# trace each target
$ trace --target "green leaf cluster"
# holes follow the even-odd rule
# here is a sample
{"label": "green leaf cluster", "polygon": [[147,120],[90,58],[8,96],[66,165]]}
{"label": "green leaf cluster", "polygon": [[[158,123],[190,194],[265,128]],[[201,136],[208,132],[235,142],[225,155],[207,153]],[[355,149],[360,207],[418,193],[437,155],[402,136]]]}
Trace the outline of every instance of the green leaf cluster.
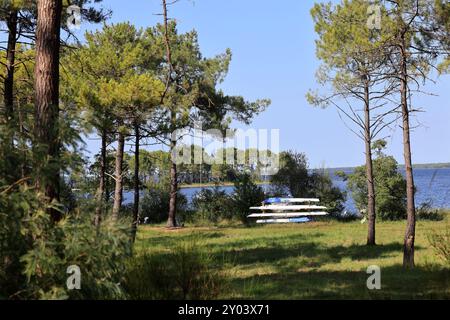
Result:
{"label": "green leaf cluster", "polygon": [[[386,220],[399,220],[406,218],[406,183],[405,179],[398,169],[398,163],[392,156],[388,156],[380,153],[379,155],[373,162],[373,168],[376,193],[375,198],[377,219]],[[358,209],[363,212],[367,208],[368,194],[367,188],[366,167],[364,166],[356,167],[354,172],[348,176],[347,185]]]}
{"label": "green leaf cluster", "polygon": [[[79,213],[75,215],[67,216],[61,221],[55,224],[46,211],[49,206],[41,195],[35,193],[33,189],[23,184],[0,190],[0,298],[31,299],[111,299],[125,297],[120,284],[124,269],[124,261],[130,254],[129,228],[120,223],[105,220],[98,229],[92,223],[92,217],[87,214]],[[67,268],[72,265],[78,265],[81,270],[81,290],[68,291],[66,281],[68,277]],[[60,206],[54,203],[49,205],[57,210],[61,210]]]}

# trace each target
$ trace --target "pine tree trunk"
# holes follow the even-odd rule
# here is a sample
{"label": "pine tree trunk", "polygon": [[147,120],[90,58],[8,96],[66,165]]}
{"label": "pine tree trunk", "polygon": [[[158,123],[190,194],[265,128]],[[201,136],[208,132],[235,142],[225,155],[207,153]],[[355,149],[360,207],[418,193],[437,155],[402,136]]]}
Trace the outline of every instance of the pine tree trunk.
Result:
{"label": "pine tree trunk", "polygon": [[125,138],[123,133],[119,132],[118,137],[118,143],[116,156],[115,167],[115,184],[114,201],[112,213],[112,216],[114,220],[118,219],[121,208],[123,196],[123,161],[125,142]]}
{"label": "pine tree trunk", "polygon": [[27,156],[27,152],[28,148],[27,143],[27,137],[25,136],[24,119],[23,111],[22,111],[20,99],[18,99],[17,102],[18,125],[19,130],[18,149],[22,151],[22,155],[23,159],[21,161],[21,179],[25,178],[27,174],[27,163],[28,165]]}
{"label": "pine tree trunk", "polygon": [[414,261],[415,224],[416,216],[415,217],[414,181],[412,165],[411,145],[410,136],[409,110],[408,103],[408,82],[407,59],[406,40],[403,34],[400,47],[401,61],[401,65],[400,76],[401,82],[400,86],[402,117],[403,135],[404,155],[406,174],[407,200],[407,226],[404,241],[404,247],[403,266],[406,268],[413,268],[415,264]]}
{"label": "pine tree trunk", "polygon": [[368,191],[368,204],[367,208],[368,220],[368,226],[367,245],[376,245],[375,228],[376,217],[375,200],[375,191],[373,171],[372,146],[371,126],[370,113],[370,101],[369,84],[366,80],[365,87],[365,106],[364,110],[365,116],[365,144],[366,166],[366,175]]}
{"label": "pine tree trunk", "polygon": [[[60,149],[59,130],[58,126],[59,116],[59,81],[60,31],[62,4],[62,0],[39,0],[37,4],[38,15],[36,33],[35,83],[35,126],[34,130],[35,138],[34,144],[36,160],[34,164],[36,173],[36,184],[37,188],[43,190],[49,201],[59,200],[60,159],[59,158]],[[60,213],[55,210],[49,210],[53,220],[58,221],[61,217]]]}
{"label": "pine tree trunk", "polygon": [[100,225],[103,212],[103,207],[105,190],[106,180],[106,163],[107,159],[106,156],[106,146],[107,142],[106,141],[107,137],[106,130],[103,129],[101,138],[102,142],[101,149],[100,170],[99,179],[99,186],[97,192],[97,204],[94,223],[97,227]]}
{"label": "pine tree trunk", "polygon": [[135,158],[134,183],[134,199],[133,212],[132,235],[132,241],[134,244],[136,237],[139,220],[139,201],[140,185],[139,181],[140,161],[139,157],[140,155],[139,149],[140,147],[140,132],[138,123],[135,123],[135,150],[134,154]]}
{"label": "pine tree trunk", "polygon": [[6,53],[6,72],[4,80],[4,90],[3,94],[4,110],[4,115],[5,123],[9,129],[5,137],[5,141],[8,141],[8,149],[4,153],[4,160],[7,165],[4,167],[5,171],[1,173],[5,178],[8,183],[12,183],[18,180],[19,176],[17,173],[7,168],[14,168],[17,161],[14,141],[16,136],[16,122],[14,110],[14,71],[17,28],[17,10],[10,10],[5,18],[8,32],[8,39]]}
{"label": "pine tree trunk", "polygon": [[[176,141],[172,140],[170,148],[171,155],[170,174],[170,194],[169,209],[167,227],[172,228],[177,227],[176,218],[177,195],[178,189],[178,184],[177,165],[175,160],[173,157],[173,153],[176,147]],[[176,115],[172,110],[171,120],[173,129],[175,120]]]}
{"label": "pine tree trunk", "polygon": [[169,210],[167,226],[168,227],[170,228],[177,227],[176,218],[176,213],[177,193],[177,188],[178,190],[177,181],[178,177],[177,176],[177,166],[175,162],[171,160],[170,175],[170,195]]}
{"label": "pine tree trunk", "polygon": [[4,82],[4,100],[6,115],[6,120],[10,122],[14,115],[14,83],[15,61],[15,54],[17,38],[17,24],[18,14],[17,10],[12,10],[9,14],[6,20],[7,27],[8,31],[8,38],[6,54],[6,74]]}
{"label": "pine tree trunk", "polygon": [[[104,202],[107,207],[108,207],[109,204],[111,199],[111,193],[109,181],[110,181],[111,177],[107,176],[105,178],[105,187]],[[109,168],[109,164],[107,160],[106,163],[106,170],[104,171],[108,172]]]}

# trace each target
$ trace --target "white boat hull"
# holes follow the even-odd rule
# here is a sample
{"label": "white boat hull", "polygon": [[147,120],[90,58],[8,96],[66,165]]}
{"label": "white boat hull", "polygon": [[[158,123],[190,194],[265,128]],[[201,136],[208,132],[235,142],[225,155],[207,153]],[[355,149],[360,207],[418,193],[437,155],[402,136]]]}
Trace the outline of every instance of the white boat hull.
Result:
{"label": "white boat hull", "polygon": [[293,223],[305,223],[310,222],[310,220],[306,218],[302,218],[304,219],[271,219],[261,220],[257,220],[256,223],[261,224],[274,224]]}
{"label": "white boat hull", "polygon": [[261,213],[251,214],[247,217],[250,218],[262,218],[266,217],[293,218],[297,217],[318,216],[324,216],[329,214],[326,212],[299,212],[297,213]]}
{"label": "white boat hull", "polygon": [[328,209],[324,206],[310,205],[268,205],[266,206],[254,207],[250,207],[250,210],[271,210],[269,211],[278,210],[291,210],[289,211],[296,210],[294,211],[301,210],[323,210]]}

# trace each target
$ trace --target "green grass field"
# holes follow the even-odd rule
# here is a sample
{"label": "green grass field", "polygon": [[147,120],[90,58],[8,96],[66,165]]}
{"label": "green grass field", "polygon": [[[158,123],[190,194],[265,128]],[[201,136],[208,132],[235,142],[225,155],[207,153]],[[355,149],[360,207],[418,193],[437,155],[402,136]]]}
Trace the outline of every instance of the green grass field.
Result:
{"label": "green grass field", "polygon": [[[216,257],[217,265],[228,279],[226,287],[219,298],[243,299],[450,299],[450,267],[436,256],[428,241],[427,235],[450,227],[450,218],[448,214],[444,221],[421,221],[417,222],[416,247],[416,269],[407,271],[402,268],[402,241],[406,222],[383,222],[377,224],[377,247],[365,247],[367,225],[359,222],[317,222],[300,225],[272,225],[247,228],[242,227],[188,228],[170,231],[160,227],[143,226],[138,237],[137,249],[140,253],[163,254],[178,242],[195,237],[199,238],[202,247]],[[367,275],[366,270],[369,265],[377,265],[381,267],[381,290],[368,290],[366,286]]]}

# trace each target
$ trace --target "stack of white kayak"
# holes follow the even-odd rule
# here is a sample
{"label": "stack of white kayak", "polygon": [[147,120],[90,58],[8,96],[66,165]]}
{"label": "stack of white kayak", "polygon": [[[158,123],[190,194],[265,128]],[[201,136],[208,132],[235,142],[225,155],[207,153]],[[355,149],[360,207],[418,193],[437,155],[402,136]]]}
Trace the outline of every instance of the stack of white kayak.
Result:
{"label": "stack of white kayak", "polygon": [[281,223],[305,223],[311,221],[311,217],[328,215],[326,207],[317,204],[321,201],[318,199],[288,198],[271,198],[264,201],[260,207],[251,207],[250,210],[255,211],[260,211],[257,213],[251,213],[247,218],[255,218],[257,219],[256,223],[262,224]]}

